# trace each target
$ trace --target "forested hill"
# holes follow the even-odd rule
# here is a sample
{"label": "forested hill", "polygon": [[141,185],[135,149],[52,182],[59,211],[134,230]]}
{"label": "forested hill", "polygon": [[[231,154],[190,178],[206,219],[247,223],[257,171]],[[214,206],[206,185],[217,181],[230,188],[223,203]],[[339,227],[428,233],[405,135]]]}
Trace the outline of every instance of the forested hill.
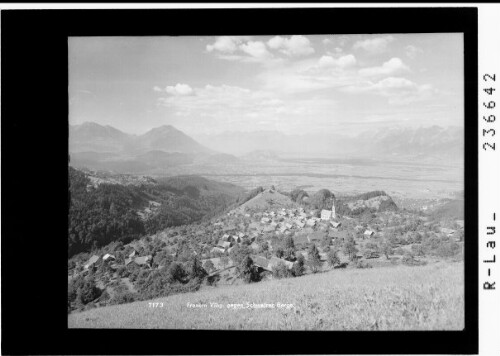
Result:
{"label": "forested hill", "polygon": [[70,205],[69,216],[68,249],[69,256],[104,246],[111,242],[119,240],[125,243],[149,233],[153,233],[168,227],[189,224],[218,214],[234,202],[237,196],[243,192],[242,188],[229,184],[223,184],[200,177],[183,177],[184,184],[179,184],[180,179],[171,178],[158,182],[153,180],[146,184],[131,184],[127,185],[106,183],[94,184],[87,174],[69,166],[69,179]]}

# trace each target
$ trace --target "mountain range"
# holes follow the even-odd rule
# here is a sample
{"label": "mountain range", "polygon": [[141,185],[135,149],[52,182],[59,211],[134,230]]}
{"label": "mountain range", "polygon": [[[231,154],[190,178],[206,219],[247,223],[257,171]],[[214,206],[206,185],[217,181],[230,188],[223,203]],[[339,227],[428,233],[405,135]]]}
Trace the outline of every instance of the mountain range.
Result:
{"label": "mountain range", "polygon": [[428,163],[440,163],[463,164],[463,152],[464,148],[463,129],[456,127],[395,128],[362,132],[353,137],[345,135],[325,133],[294,135],[287,135],[277,131],[227,132],[211,135],[199,135],[194,139],[171,125],[166,125],[152,129],[141,135],[127,134],[111,126],[105,126],[90,122],[79,125],[69,125],[69,150],[72,164],[77,167],[85,167],[98,170],[109,170],[122,173],[147,173],[184,165],[201,166],[234,165],[291,158],[310,157],[344,159],[364,159],[402,161],[411,160]]}

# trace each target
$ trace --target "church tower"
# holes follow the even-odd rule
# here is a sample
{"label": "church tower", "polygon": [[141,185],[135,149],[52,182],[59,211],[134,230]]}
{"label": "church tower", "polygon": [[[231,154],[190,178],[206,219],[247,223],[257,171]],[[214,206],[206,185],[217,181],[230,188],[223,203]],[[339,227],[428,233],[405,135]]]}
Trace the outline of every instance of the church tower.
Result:
{"label": "church tower", "polygon": [[335,219],[337,218],[336,214],[335,205],[335,199],[333,199],[332,210],[332,218]]}

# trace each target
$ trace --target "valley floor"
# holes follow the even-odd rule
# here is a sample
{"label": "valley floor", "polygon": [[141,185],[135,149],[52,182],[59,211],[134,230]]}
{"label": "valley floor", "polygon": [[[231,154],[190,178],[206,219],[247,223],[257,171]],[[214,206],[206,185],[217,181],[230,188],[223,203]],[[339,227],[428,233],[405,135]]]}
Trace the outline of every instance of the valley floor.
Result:
{"label": "valley floor", "polygon": [[199,291],[146,301],[94,309],[79,313],[73,313],[68,316],[69,328],[190,329],[298,330],[460,330],[464,328],[464,271],[462,262],[445,262],[441,261],[423,266],[411,267],[401,265],[379,269],[337,269],[327,272],[295,278],[268,281],[245,285],[221,287],[207,287]]}

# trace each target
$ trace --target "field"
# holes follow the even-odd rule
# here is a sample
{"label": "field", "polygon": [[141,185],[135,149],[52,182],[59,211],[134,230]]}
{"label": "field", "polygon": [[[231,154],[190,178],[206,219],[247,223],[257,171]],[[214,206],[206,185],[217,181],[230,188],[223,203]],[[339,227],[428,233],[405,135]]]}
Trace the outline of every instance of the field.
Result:
{"label": "field", "polygon": [[[201,291],[134,303],[94,309],[68,315],[69,328],[134,328],[192,329],[299,330],[460,330],[464,328],[463,262],[438,262],[418,267],[396,266],[368,269],[336,269],[328,272],[288,279],[266,281],[255,284],[221,287],[205,287]],[[152,302],[159,303],[157,307],[149,306]],[[217,303],[220,307],[215,307],[210,303]]]}
{"label": "field", "polygon": [[330,190],[336,195],[346,195],[363,193],[370,190],[383,190],[394,198],[405,199],[422,199],[428,201],[444,198],[452,198],[457,191],[463,191],[463,168],[456,166],[435,165],[406,162],[402,163],[382,161],[375,161],[368,164],[361,164],[357,162],[340,162],[317,159],[305,160],[292,159],[287,160],[247,162],[243,165],[222,165],[186,166],[174,167],[168,171],[156,171],[157,176],[188,174],[197,174],[207,178],[238,185],[249,190],[261,186],[267,187],[274,185],[281,190],[290,191],[297,187],[301,187],[307,191],[312,192],[325,188]]}

